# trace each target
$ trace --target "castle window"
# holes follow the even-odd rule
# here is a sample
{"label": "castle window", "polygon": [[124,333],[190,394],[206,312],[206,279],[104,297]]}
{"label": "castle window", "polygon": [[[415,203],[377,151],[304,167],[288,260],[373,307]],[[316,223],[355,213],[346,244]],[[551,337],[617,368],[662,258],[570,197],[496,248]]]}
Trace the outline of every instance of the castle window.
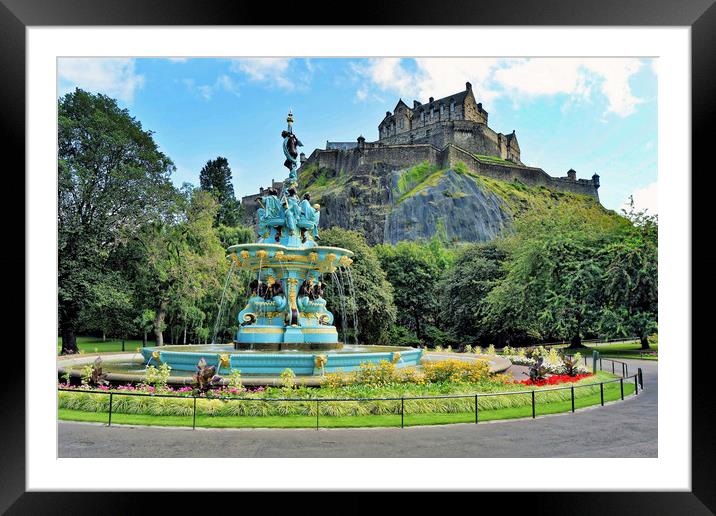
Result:
{"label": "castle window", "polygon": [[453,112],[455,111],[455,102],[453,101],[451,101],[450,106],[450,111]]}
{"label": "castle window", "polygon": [[429,137],[431,132],[429,129],[427,130],[426,131],[426,137]]}
{"label": "castle window", "polygon": [[402,129],[403,129],[404,125],[404,120],[401,119],[399,122],[399,128]]}
{"label": "castle window", "polygon": [[423,122],[425,121],[425,112],[423,111],[421,111],[420,116],[420,121]]}
{"label": "castle window", "polygon": [[440,106],[440,114],[441,116],[444,115],[444,106],[442,103]]}

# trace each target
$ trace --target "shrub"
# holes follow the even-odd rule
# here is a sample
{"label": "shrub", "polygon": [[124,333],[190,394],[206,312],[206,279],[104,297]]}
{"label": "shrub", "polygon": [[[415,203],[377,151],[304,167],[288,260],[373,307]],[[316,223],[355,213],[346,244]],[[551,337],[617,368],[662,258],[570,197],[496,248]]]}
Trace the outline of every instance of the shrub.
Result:
{"label": "shrub", "polygon": [[473,353],[476,354],[482,354],[483,352],[482,347],[478,345],[473,348]]}
{"label": "shrub", "polygon": [[165,388],[169,379],[171,368],[168,364],[164,363],[157,368],[151,365],[147,366],[144,377],[144,384],[153,386],[156,388]]}
{"label": "shrub", "polygon": [[296,380],[296,376],[294,371],[289,368],[285,368],[279,375],[281,387],[285,389],[293,389],[295,385]]}
{"label": "shrub", "polygon": [[468,344],[464,346],[464,352],[467,353],[471,353],[473,349],[472,345]]}
{"label": "shrub", "polygon": [[480,360],[465,362],[458,360],[451,359],[449,360],[429,362],[424,365],[425,377],[428,381],[435,383],[444,382],[462,383],[467,382],[476,383],[484,380],[489,377],[489,366],[486,361]]}
{"label": "shrub", "polygon": [[494,355],[496,354],[496,350],[494,344],[490,344],[487,349],[486,354],[490,355]]}
{"label": "shrub", "polygon": [[99,386],[108,384],[107,378],[107,374],[102,372],[102,361],[100,357],[97,357],[93,364],[84,366],[81,371],[81,384],[88,386]]}
{"label": "shrub", "polygon": [[407,383],[419,385],[424,385],[427,381],[425,374],[421,373],[414,368],[408,368],[399,370],[398,376],[398,380],[402,383]]}
{"label": "shrub", "polygon": [[230,372],[228,383],[229,387],[239,390],[243,388],[241,378],[241,374],[240,370],[232,369]]}
{"label": "shrub", "polygon": [[351,385],[354,381],[354,375],[350,374],[334,373],[326,373],[320,380],[321,386],[325,388],[332,388],[330,389],[339,388],[344,386]]}
{"label": "shrub", "polygon": [[548,353],[546,359],[547,364],[551,366],[556,366],[560,365],[563,361],[558,352],[556,348],[551,348]]}
{"label": "shrub", "polygon": [[360,364],[359,369],[354,373],[356,382],[373,386],[382,386],[397,383],[398,379],[395,365],[385,360],[376,363],[364,362]]}

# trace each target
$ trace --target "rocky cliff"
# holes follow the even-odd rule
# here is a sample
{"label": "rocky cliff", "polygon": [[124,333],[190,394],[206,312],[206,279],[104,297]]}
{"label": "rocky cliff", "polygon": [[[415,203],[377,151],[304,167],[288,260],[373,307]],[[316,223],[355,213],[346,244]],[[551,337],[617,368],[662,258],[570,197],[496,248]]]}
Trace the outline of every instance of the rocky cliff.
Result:
{"label": "rocky cliff", "polygon": [[458,164],[445,170],[425,162],[412,167],[400,169],[383,163],[360,165],[354,170],[339,170],[319,167],[316,163],[299,169],[299,191],[311,193],[311,202],[321,204],[320,228],[337,226],[362,232],[370,244],[395,243],[401,240],[429,239],[435,236],[447,241],[484,241],[491,240],[510,227],[515,217],[535,206],[563,202],[596,203],[595,199],[588,196],[550,190],[545,187],[528,186],[516,181],[509,182],[481,176]]}

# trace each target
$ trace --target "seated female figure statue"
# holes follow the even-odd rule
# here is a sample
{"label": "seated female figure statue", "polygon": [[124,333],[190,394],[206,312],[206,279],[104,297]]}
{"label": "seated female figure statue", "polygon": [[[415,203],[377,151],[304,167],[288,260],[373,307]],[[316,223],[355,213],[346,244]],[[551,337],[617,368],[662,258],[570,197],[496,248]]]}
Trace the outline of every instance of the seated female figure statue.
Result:
{"label": "seated female figure statue", "polygon": [[272,187],[268,189],[268,195],[262,198],[262,207],[257,210],[258,216],[258,228],[259,234],[263,234],[269,227],[273,227],[280,226],[284,221],[283,208],[278,198],[278,191]]}
{"label": "seated female figure statue", "polygon": [[285,222],[291,234],[294,234],[298,226],[298,222],[301,215],[298,198],[295,188],[292,187],[288,189],[288,195],[284,197],[285,213]]}
{"label": "seated female figure statue", "polygon": [[305,229],[311,229],[314,239],[319,239],[318,232],[318,228],[320,217],[320,206],[317,204],[312,206],[310,202],[311,197],[309,193],[303,195],[303,199],[300,204],[301,218],[299,225],[301,227],[303,240],[305,243]]}

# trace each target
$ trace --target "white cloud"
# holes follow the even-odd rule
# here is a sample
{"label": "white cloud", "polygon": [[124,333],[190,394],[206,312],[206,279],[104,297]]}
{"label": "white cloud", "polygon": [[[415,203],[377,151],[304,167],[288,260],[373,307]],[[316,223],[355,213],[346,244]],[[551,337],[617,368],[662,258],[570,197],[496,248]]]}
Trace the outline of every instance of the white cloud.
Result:
{"label": "white cloud", "polygon": [[[562,94],[568,96],[567,102],[589,99],[597,90],[607,98],[606,112],[625,117],[632,114],[640,101],[631,91],[629,80],[644,64],[638,59],[566,58],[503,59],[495,58],[415,58],[415,70],[406,68],[406,61],[398,58],[369,59],[366,64],[352,64],[352,71],[378,90],[394,92],[405,99],[412,97],[424,102],[430,96],[439,98],[464,89],[466,81],[471,81],[477,100],[488,103],[500,96],[509,96],[515,103],[521,99]],[[358,98],[368,96],[365,83],[357,93]]]}
{"label": "white cloud", "polygon": [[[641,211],[646,210],[649,214],[654,215],[658,213],[658,191],[657,182],[653,182],[645,187],[641,188],[635,190],[632,195],[635,211]],[[629,211],[630,200],[628,197],[622,204],[621,209]]]}
{"label": "white cloud", "polygon": [[167,58],[167,60],[173,63],[184,63],[188,61],[188,58],[182,57],[176,57],[172,58]]}
{"label": "white cloud", "polygon": [[294,90],[297,84],[289,78],[288,73],[290,58],[245,58],[243,59],[233,59],[231,65],[231,71],[236,72],[245,73],[252,81],[266,82],[273,86],[287,90]]}
{"label": "white cloud", "polygon": [[144,85],[144,77],[135,72],[135,60],[128,58],[59,58],[58,63],[58,88],[61,96],[77,87],[95,93],[99,92],[131,104],[134,98],[135,92]]}
{"label": "white cloud", "polygon": [[215,93],[219,91],[223,91],[238,96],[240,95],[240,91],[238,85],[234,82],[232,78],[227,75],[220,75],[213,84],[201,85],[197,85],[193,79],[184,79],[183,81],[189,90],[198,93],[203,99],[207,101],[211,100]]}

